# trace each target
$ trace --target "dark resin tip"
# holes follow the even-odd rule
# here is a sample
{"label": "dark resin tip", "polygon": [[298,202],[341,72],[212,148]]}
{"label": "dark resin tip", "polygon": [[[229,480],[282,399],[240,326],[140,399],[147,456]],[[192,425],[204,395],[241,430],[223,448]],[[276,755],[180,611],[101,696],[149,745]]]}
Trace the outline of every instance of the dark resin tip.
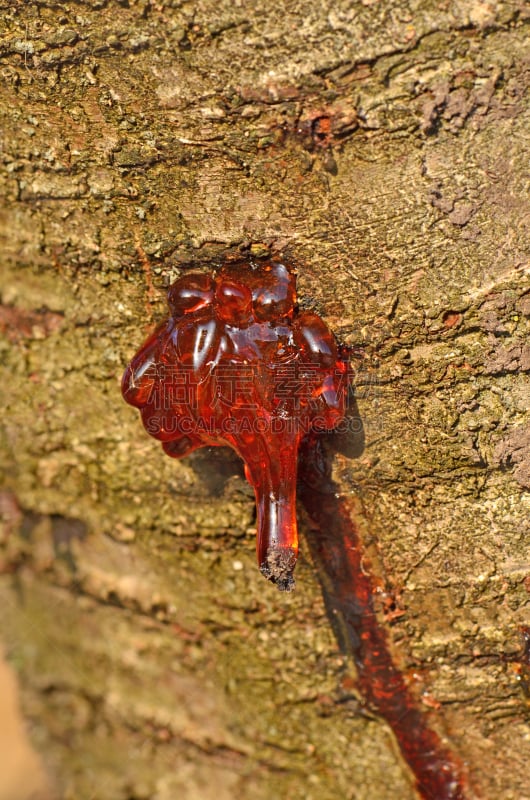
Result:
{"label": "dark resin tip", "polygon": [[279,590],[287,592],[292,591],[295,586],[295,580],[293,576],[293,572],[296,564],[297,554],[295,550],[285,547],[271,546],[267,552],[266,559],[260,566],[261,573],[269,580],[276,585]]}

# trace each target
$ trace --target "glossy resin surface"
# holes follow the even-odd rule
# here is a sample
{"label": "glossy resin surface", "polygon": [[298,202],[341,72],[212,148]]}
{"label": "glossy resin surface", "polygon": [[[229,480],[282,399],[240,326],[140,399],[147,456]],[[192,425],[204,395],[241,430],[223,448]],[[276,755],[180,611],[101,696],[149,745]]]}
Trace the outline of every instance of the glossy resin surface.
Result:
{"label": "glossy resin surface", "polygon": [[242,261],[226,264],[216,276],[199,273],[187,274],[171,286],[168,293],[170,315],[144,343],[125,371],[121,388],[126,401],[140,410],[145,429],[161,442],[166,454],[179,458],[202,446],[230,445],[244,460],[246,477],[255,489],[257,512],[257,555],[261,572],[282,590],[289,590],[294,586],[293,573],[298,551],[296,512],[297,462],[300,442],[310,431],[332,429],[343,419],[347,397],[348,369],[345,354],[340,351],[330,330],[316,313],[297,309],[295,274],[284,264],[273,260],[255,265]]}

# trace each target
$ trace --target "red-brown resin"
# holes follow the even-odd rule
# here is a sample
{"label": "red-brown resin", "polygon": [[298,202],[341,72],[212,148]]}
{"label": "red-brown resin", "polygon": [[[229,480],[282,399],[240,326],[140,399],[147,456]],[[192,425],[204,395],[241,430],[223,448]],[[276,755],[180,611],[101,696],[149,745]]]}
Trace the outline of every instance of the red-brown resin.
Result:
{"label": "red-brown resin", "polygon": [[346,360],[329,329],[317,314],[297,308],[295,275],[283,264],[273,260],[256,266],[244,261],[225,265],[216,277],[199,273],[186,274],[168,289],[170,316],[144,343],[125,371],[121,388],[126,401],[140,410],[145,429],[161,442],[166,454],[179,458],[202,446],[229,445],[243,458],[247,478],[255,490],[257,510],[257,555],[260,571],[283,591],[294,587],[293,573],[298,552],[296,512],[297,461],[300,442],[310,431],[332,429],[345,417],[348,369]]}

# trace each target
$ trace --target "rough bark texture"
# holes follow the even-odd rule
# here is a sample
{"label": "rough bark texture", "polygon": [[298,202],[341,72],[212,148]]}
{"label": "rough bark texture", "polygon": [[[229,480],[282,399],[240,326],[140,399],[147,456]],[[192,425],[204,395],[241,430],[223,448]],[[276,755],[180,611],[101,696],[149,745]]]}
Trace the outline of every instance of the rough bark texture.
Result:
{"label": "rough bark texture", "polygon": [[74,2],[0,2],[2,147],[2,382],[5,407],[1,444],[3,475],[2,638],[21,681],[24,713],[61,797],[104,800],[230,800],[235,797],[257,800],[409,800],[415,793],[390,731],[355,700],[353,668],[339,654],[307,551],[297,567],[297,591],[284,596],[263,580],[254,563],[253,498],[236,457],[224,452],[201,452],[180,463],[166,458],[119,396],[120,373],[154,321],[165,315],[165,287],[190,260],[213,265],[227,247],[284,250],[299,262],[299,299],[319,312],[353,352],[359,409],[365,427],[366,449],[354,459],[338,453],[334,471],[342,492],[354,498],[371,563],[381,582],[381,619],[388,627],[394,654],[432,725],[458,756],[468,772],[469,797],[529,799],[528,673],[520,658],[520,625],[528,620],[528,490],[530,486],[528,204],[528,6],[522,2],[339,1],[262,3],[81,0]]}

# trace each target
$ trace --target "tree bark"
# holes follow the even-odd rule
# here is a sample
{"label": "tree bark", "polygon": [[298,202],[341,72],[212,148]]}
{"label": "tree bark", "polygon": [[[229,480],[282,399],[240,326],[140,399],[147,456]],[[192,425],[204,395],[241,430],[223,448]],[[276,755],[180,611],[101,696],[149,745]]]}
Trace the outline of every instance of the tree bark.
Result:
{"label": "tree bark", "polygon": [[[523,2],[376,2],[260,3],[100,0],[90,3],[2,2],[0,54],[2,118],[2,367],[5,412],[2,423],[2,640],[20,679],[24,715],[56,788],[55,797],[105,800],[178,799],[405,800],[417,797],[413,777],[387,724],[360,693],[355,666],[337,647],[308,547],[302,542],[295,593],[282,595],[260,575],[255,563],[254,497],[231,451],[199,451],[181,462],[166,457],[119,395],[120,373],[148,332],[166,314],[165,289],[190,263],[214,269],[226,252],[279,253],[297,264],[300,303],[318,312],[352,353],[356,399],[365,439],[344,436],[332,461],[338,494],[348,497],[377,592],[373,602],[394,660],[425,718],[461,766],[466,798],[528,798],[530,657],[523,647],[528,615],[528,490],[530,486],[528,196],[528,9]],[[314,524],[299,505],[301,530]]]}

